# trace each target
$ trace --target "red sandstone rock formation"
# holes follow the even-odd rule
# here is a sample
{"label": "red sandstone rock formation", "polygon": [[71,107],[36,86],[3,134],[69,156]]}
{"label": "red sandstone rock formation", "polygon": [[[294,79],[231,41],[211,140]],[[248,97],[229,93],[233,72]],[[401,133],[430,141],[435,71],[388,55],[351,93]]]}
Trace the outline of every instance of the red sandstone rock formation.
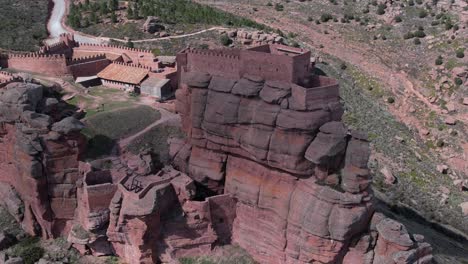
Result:
{"label": "red sandstone rock formation", "polygon": [[428,263],[432,260],[431,247],[422,241],[421,236],[411,236],[401,224],[374,213],[372,193],[369,187],[371,178],[367,165],[370,150],[366,136],[356,131],[350,131],[340,122],[343,112],[336,83],[329,78],[316,76],[310,88],[287,83],[265,81],[261,78],[247,75],[238,80],[191,71],[183,73],[181,83],[176,95],[178,111],[182,117],[183,127],[188,136],[188,144],[175,144],[173,152],[175,166],[187,172],[192,179],[214,191],[232,196],[237,201],[232,229],[232,241],[244,248],[260,263]]}
{"label": "red sandstone rock formation", "polygon": [[45,88],[38,84],[11,83],[0,91],[0,196],[10,212],[22,225],[27,232],[47,238],[60,234],[69,228],[69,221],[73,219],[75,209],[77,205],[75,183],[78,178],[78,159],[84,145],[83,136],[78,132],[84,127],[81,123],[72,117],[64,117],[60,115],[64,109],[64,105],[55,98],[50,96]]}

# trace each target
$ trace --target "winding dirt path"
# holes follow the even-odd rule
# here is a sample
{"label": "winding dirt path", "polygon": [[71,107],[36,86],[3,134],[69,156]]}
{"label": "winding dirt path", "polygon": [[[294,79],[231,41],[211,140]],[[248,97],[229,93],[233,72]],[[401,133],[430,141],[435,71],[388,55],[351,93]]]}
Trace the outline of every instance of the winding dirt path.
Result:
{"label": "winding dirt path", "polygon": [[[70,33],[74,34],[75,40],[81,43],[96,44],[100,44],[105,42],[109,42],[111,39],[118,42],[125,43],[128,42],[123,39],[119,39],[104,37],[98,37],[85,34],[81,32],[75,30],[66,25],[66,17],[68,13],[68,8],[70,3],[69,0],[52,0],[54,3],[54,5],[51,16],[48,22],[47,26],[49,33],[49,38],[45,41],[49,44],[52,44],[58,41],[59,35],[66,33]],[[133,43],[155,42],[165,40],[176,39],[194,36],[205,33],[210,31],[221,30],[226,30],[226,27],[212,27],[207,29],[201,30],[196,32],[179,35],[157,38],[134,40]]]}
{"label": "winding dirt path", "polygon": [[[183,38],[193,36],[195,36],[206,32],[218,30],[227,30],[227,28],[223,27],[212,27],[207,29],[191,33],[181,35],[177,35],[165,37],[148,39],[136,40],[132,40],[133,43],[156,42],[157,41],[166,40]],[[118,39],[112,38],[112,40],[125,43],[128,41],[122,39]],[[110,38],[106,38],[109,39],[110,41]]]}

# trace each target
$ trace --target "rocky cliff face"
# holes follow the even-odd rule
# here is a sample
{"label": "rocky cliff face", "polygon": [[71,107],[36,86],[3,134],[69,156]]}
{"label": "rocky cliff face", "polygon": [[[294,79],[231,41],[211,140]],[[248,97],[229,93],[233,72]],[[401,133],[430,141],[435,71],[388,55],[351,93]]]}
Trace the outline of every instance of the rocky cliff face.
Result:
{"label": "rocky cliff face", "polygon": [[74,211],[77,205],[75,184],[78,174],[78,158],[85,144],[83,137],[79,132],[84,126],[73,117],[66,117],[67,105],[53,97],[51,92],[40,85],[28,83],[11,83],[0,90],[0,192],[1,202],[22,225],[28,233],[48,238],[61,233],[68,229],[70,220],[74,218]]}
{"label": "rocky cliff face", "polygon": [[188,142],[175,154],[174,164],[198,183],[215,192],[229,194],[237,200],[232,228],[232,241],[244,248],[260,263],[430,263],[432,259],[430,246],[418,235],[409,235],[403,225],[374,212],[372,191],[369,187],[371,178],[367,165],[370,149],[366,136],[356,131],[350,131],[340,122],[343,111],[339,96],[338,85],[328,78],[318,76],[313,82],[316,87],[306,88],[291,84],[265,81],[254,76],[249,76],[236,80],[194,72],[183,73],[181,84],[177,93],[177,109],[182,117],[183,127],[188,136]]}
{"label": "rocky cliff face", "polygon": [[172,263],[181,257],[207,255],[218,245],[235,243],[244,248],[260,263],[428,263],[432,261],[431,248],[420,235],[412,235],[399,223],[374,212],[372,192],[369,186],[371,178],[367,165],[370,144],[362,133],[348,130],[340,121],[343,111],[339,99],[338,86],[333,80],[321,77],[311,81],[315,88],[306,88],[295,85],[266,81],[254,76],[246,76],[238,81],[200,73],[184,73],[177,95],[177,108],[181,115],[187,141],[173,140],[170,151],[174,167],[157,168],[149,151],[135,155],[123,152],[119,157],[110,157],[88,163],[79,162],[85,143],[80,131],[84,126],[73,117],[67,117],[67,105],[54,98],[51,92],[40,85],[19,83],[8,84],[0,93],[0,203],[20,222],[27,232],[47,238],[68,234],[68,241],[83,254],[106,255],[116,254],[129,263]]}

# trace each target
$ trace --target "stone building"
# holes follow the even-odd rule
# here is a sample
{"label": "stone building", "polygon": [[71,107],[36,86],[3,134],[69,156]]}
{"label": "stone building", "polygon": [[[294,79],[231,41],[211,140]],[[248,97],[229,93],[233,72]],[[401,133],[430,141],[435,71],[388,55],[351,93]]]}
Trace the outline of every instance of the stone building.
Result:
{"label": "stone building", "polygon": [[121,63],[112,63],[107,67],[96,75],[102,80],[102,84],[107,87],[120,89],[129,92],[139,92],[139,88],[144,79],[148,78],[149,69],[145,67],[132,65],[128,65]]}

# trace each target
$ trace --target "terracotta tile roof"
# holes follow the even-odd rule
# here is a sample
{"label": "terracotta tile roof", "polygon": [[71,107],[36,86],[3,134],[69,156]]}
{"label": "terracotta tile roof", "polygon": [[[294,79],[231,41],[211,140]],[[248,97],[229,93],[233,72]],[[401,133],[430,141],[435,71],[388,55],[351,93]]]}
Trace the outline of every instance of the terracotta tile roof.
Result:
{"label": "terracotta tile roof", "polygon": [[103,70],[97,74],[98,77],[107,80],[125,83],[133,84],[135,85],[140,84],[143,79],[148,75],[149,69],[135,67],[119,64],[113,63],[108,66]]}

